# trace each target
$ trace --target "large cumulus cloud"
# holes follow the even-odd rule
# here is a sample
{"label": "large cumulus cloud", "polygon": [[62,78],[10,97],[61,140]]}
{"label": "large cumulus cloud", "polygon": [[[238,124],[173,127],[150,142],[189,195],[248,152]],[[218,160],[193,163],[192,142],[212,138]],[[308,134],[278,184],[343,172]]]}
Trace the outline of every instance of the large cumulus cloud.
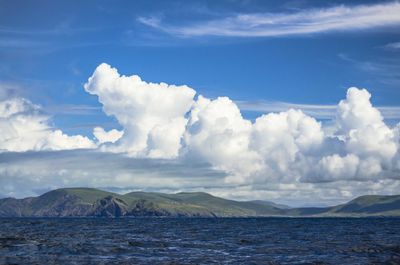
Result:
{"label": "large cumulus cloud", "polygon": [[284,112],[264,114],[253,121],[243,118],[237,105],[227,97],[209,99],[200,95],[196,99],[194,90],[186,86],[148,83],[143,81],[137,76],[121,76],[114,67],[101,63],[85,85],[86,91],[98,96],[106,114],[115,116],[124,129],[124,135],[114,144],[109,144],[105,150],[117,152],[125,152],[134,157],[181,158],[194,159],[210,163],[216,169],[225,171],[227,175],[226,181],[234,183],[277,182],[293,183],[298,182],[325,182],[343,180],[365,180],[390,177],[395,177],[399,145],[395,130],[385,124],[379,110],[373,107],[370,101],[371,96],[366,89],[349,88],[345,99],[339,102],[334,126],[330,134],[326,133],[320,122],[298,110],[290,109]]}
{"label": "large cumulus cloud", "polygon": [[345,99],[338,103],[335,125],[330,134],[326,134],[320,122],[298,110],[291,109],[280,113],[271,113],[260,116],[254,122],[243,118],[237,105],[227,97],[209,99],[201,95],[194,99],[195,91],[187,86],[148,83],[143,81],[137,76],[122,76],[113,68],[106,64],[101,64],[89,79],[85,86],[86,91],[99,97],[106,114],[115,116],[124,129],[124,135],[113,145],[108,145],[105,150],[117,152],[125,152],[134,157],[181,158],[203,161],[209,163],[215,168],[227,172],[226,182],[237,183],[280,182],[285,183],[308,182],[326,182],[344,180],[366,180],[380,178],[395,177],[399,145],[395,130],[385,124],[379,111],[371,105],[369,92],[364,89],[350,88]]}
{"label": "large cumulus cloud", "polygon": [[95,144],[87,137],[79,135],[70,136],[57,129],[52,129],[49,123],[49,117],[40,113],[40,107],[25,99],[19,98],[12,98],[0,101],[0,150],[7,151],[49,150],[60,150],[86,148],[94,148]]}
{"label": "large cumulus cloud", "polygon": [[110,145],[106,150],[117,152],[125,152],[132,156],[142,156],[171,158],[176,157],[181,146],[180,141],[185,130],[187,120],[184,116],[191,108],[195,91],[187,86],[182,86],[168,85],[164,83],[156,84],[142,81],[140,77],[136,75],[130,76],[121,76],[115,68],[103,63],[99,65],[84,87],[88,93],[98,96],[99,102],[103,104],[103,109],[106,114],[115,116],[124,129],[124,134],[115,145]]}
{"label": "large cumulus cloud", "polygon": [[223,97],[212,100],[199,96],[190,113],[190,119],[185,136],[185,150],[192,159],[201,159],[210,163],[217,168],[229,172],[231,180],[255,174],[260,170],[260,164],[261,160],[259,156],[255,151],[250,149],[250,145],[252,126],[251,122],[243,118],[238,107],[228,97]]}
{"label": "large cumulus cloud", "polygon": [[387,177],[392,178],[398,177],[399,173],[395,166],[398,162],[399,144],[399,139],[395,132],[396,128],[389,128],[384,122],[382,116],[378,110],[372,106],[370,101],[371,95],[367,90],[353,87],[348,89],[346,98],[338,103],[336,123],[337,129],[335,134],[338,145],[342,146],[341,154],[334,154],[324,157],[318,162],[321,170],[320,175],[321,178],[330,180],[345,179],[356,179],[361,180],[366,179],[383,178]]}

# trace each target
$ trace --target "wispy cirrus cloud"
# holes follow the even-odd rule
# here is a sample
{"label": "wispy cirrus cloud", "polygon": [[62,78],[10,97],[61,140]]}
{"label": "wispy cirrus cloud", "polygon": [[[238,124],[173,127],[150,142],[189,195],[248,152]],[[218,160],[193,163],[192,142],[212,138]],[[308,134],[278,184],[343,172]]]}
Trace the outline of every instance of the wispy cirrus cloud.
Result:
{"label": "wispy cirrus cloud", "polygon": [[400,25],[400,2],[388,2],[390,3],[367,5],[347,6],[343,5],[325,8],[315,8],[288,13],[259,13],[239,14],[218,19],[208,20],[190,24],[168,24],[156,17],[138,17],[139,22],[146,25],[180,37],[212,36],[233,37],[266,37],[291,35],[312,34],[335,31],[346,31],[363,30],[386,26]]}
{"label": "wispy cirrus cloud", "polygon": [[384,46],[384,48],[391,49],[398,49],[396,50],[400,49],[400,41],[398,42],[388,43],[388,44]]}
{"label": "wispy cirrus cloud", "polygon": [[[59,23],[55,23],[54,27],[36,27],[32,28],[28,26],[23,27],[11,26],[6,26],[0,25],[0,47],[4,49],[27,49],[31,52],[40,53],[46,53],[58,50],[79,47],[102,45],[106,45],[111,42],[102,40],[94,41],[88,41],[86,36],[100,32],[102,32],[114,29],[113,27],[87,27],[75,26],[70,18]],[[79,41],[73,41],[72,35],[74,37],[79,37]]]}
{"label": "wispy cirrus cloud", "polygon": [[[242,111],[248,111],[264,113],[277,112],[287,111],[289,109],[299,109],[308,115],[312,116],[318,119],[334,119],[337,111],[337,105],[333,104],[328,104],[324,105],[318,104],[302,104],[285,102],[260,100],[258,101],[249,101],[237,100],[235,102]],[[375,106],[381,113],[385,119],[400,120],[400,106]]]}
{"label": "wispy cirrus cloud", "polygon": [[14,27],[0,26],[0,34],[6,34],[22,36],[45,36],[66,35],[84,33],[98,31],[105,29],[102,27],[74,27],[71,18],[66,20],[59,22],[61,23],[56,23],[53,27],[47,28],[20,28]]}
{"label": "wispy cirrus cloud", "polygon": [[382,84],[389,85],[393,85],[398,86],[400,83],[400,66],[398,63],[398,58],[395,57],[383,59],[379,58],[374,60],[365,60],[355,59],[345,54],[342,53],[337,55],[339,58],[349,63],[357,70],[368,74],[368,76],[373,76],[375,80]]}
{"label": "wispy cirrus cloud", "polygon": [[56,104],[58,105],[54,105],[46,106],[44,110],[46,113],[54,115],[55,114],[59,114],[78,115],[98,115],[101,111],[101,107],[97,106],[86,105],[80,104],[82,105],[76,104]]}

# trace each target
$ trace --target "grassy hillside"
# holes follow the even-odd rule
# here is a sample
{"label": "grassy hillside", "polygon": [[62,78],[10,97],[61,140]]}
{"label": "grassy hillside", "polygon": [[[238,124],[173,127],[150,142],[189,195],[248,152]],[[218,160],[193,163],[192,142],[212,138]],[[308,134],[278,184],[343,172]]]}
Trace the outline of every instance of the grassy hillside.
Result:
{"label": "grassy hillside", "polygon": [[256,204],[264,205],[264,206],[266,205],[281,209],[288,209],[293,208],[287,205],[275,203],[270,201],[256,200],[251,200],[253,201],[248,201]]}
{"label": "grassy hillside", "polygon": [[261,205],[249,202],[241,202],[219,198],[203,192],[193,192],[191,193],[185,192],[174,194],[151,193],[139,192],[134,192],[123,195],[123,198],[127,201],[136,199],[143,199],[151,201],[155,203],[160,207],[175,212],[183,211],[192,212],[196,212],[198,211],[212,213],[212,215],[221,216],[248,216],[271,215],[280,214],[280,211],[274,207]]}
{"label": "grassy hillside", "polygon": [[296,208],[287,210],[285,214],[292,216],[302,216],[341,217],[352,217],[375,216],[400,216],[400,195],[391,196],[373,195],[366,195],[354,199],[347,203],[331,207],[318,207]]}
{"label": "grassy hillside", "polygon": [[371,195],[365,195],[357,198],[345,204],[336,206],[331,208],[326,214],[333,215],[369,215],[367,216],[376,215],[378,216],[383,215],[396,215],[400,216],[400,196],[398,195],[391,196]]}
{"label": "grassy hillside", "polygon": [[101,190],[92,188],[63,188],[65,189],[54,190],[57,191],[62,191],[75,196],[80,197],[83,202],[88,203],[93,203],[98,200],[105,197],[110,195],[119,196],[118,194]]}
{"label": "grassy hillside", "polygon": [[21,200],[11,199],[6,199],[0,200],[0,216],[5,216],[9,215],[20,216],[85,216],[93,214],[103,214],[111,217],[114,213],[128,215],[185,216],[216,216],[220,217],[247,216],[260,216],[283,215],[282,210],[270,205],[266,205],[250,202],[241,202],[219,198],[206,193],[201,192],[169,194],[146,192],[133,192],[122,195],[91,188],[66,188],[51,191],[25,202]]}
{"label": "grassy hillside", "polygon": [[296,217],[307,216],[323,217],[328,216],[400,216],[400,196],[362,196],[342,205],[322,208],[315,207],[299,208],[291,208],[264,201],[237,201],[224,199],[202,192],[183,192],[175,194],[168,194],[148,192],[133,192],[122,195],[114,193],[91,188],[67,188],[50,191],[38,197],[27,198],[18,200],[12,198],[0,199],[0,216],[108,216],[112,217],[121,216],[168,216],[239,217],[264,216],[292,216]]}

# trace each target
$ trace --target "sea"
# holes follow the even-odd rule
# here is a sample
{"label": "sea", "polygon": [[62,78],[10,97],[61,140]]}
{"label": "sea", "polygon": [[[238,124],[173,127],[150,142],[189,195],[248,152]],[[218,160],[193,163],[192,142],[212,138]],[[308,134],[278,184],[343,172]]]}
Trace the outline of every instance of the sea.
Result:
{"label": "sea", "polygon": [[181,264],[352,264],[400,264],[400,219],[394,218],[119,218],[1,218],[0,223],[0,264]]}

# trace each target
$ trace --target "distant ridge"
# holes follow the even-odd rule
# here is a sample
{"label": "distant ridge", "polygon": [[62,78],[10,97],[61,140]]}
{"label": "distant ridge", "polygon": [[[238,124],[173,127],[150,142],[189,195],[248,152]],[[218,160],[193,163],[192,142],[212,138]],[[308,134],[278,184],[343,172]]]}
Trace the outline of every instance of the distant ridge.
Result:
{"label": "distant ridge", "polygon": [[287,205],[275,203],[270,201],[258,200],[252,200],[254,201],[250,201],[250,202],[263,205],[269,205],[277,208],[284,209],[288,209],[293,208]]}
{"label": "distant ridge", "polygon": [[287,206],[265,201],[237,201],[224,199],[202,192],[184,192],[173,194],[146,192],[132,192],[123,195],[91,188],[65,188],[51,191],[40,196],[21,199],[8,198],[0,199],[0,217],[130,217],[140,216],[145,217],[157,216],[170,217],[256,217],[279,216],[302,217],[352,217],[385,216],[400,216],[400,195],[390,196],[383,196],[369,195],[359,197],[347,203],[331,207],[317,207],[291,208]]}

